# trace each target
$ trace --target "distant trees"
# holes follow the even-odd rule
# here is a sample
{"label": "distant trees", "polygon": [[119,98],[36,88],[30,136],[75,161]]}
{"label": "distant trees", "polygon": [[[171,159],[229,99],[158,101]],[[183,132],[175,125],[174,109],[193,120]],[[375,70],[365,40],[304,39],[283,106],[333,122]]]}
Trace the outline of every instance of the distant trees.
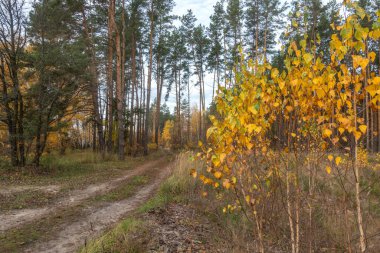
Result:
{"label": "distant trees", "polygon": [[245,23],[247,27],[245,37],[246,37],[245,41],[248,42],[249,53],[253,59],[258,59],[259,56],[266,60],[269,55],[273,54],[274,47],[277,43],[276,38],[276,33],[284,26],[284,15],[287,8],[287,5],[278,0],[247,0],[246,2],[247,8],[245,12]]}
{"label": "distant trees", "polygon": [[[176,102],[171,110],[175,113],[172,140],[179,147],[186,145],[190,146],[205,138],[208,124],[207,98],[214,97],[219,91],[240,84],[234,71],[239,70],[241,61],[240,50],[249,55],[246,60],[250,59],[269,62],[280,70],[285,70],[284,53],[278,50],[277,41],[289,46],[290,41],[302,41],[302,34],[307,34],[306,44],[309,50],[316,46],[316,54],[322,54],[321,59],[325,64],[331,61],[328,38],[334,33],[332,24],[339,25],[338,4],[334,1],[324,4],[320,1],[292,1],[290,7],[278,0],[222,0],[215,3],[209,27],[199,24],[191,9],[181,17],[177,17],[172,13],[174,0],[91,1],[69,0],[38,0],[33,4],[28,18],[25,13],[23,0],[5,0],[0,3],[0,68],[1,102],[0,120],[6,125],[11,161],[14,166],[23,166],[29,158],[37,165],[52,132],[72,131],[67,124],[86,131],[86,136],[91,132],[91,147],[103,154],[117,152],[119,158],[123,160],[125,155],[148,154],[148,145],[151,140],[159,145],[163,127],[162,108],[166,100],[171,99]],[[379,115],[367,103],[361,108],[369,127],[365,145],[372,150],[380,149],[377,132]],[[365,28],[371,26],[375,17],[376,1],[364,0],[358,3],[368,9],[372,19],[362,21]],[[368,41],[366,51],[378,49],[378,41]],[[81,114],[74,125],[69,115],[73,116]],[[378,70],[378,61],[370,65],[371,70]],[[278,127],[279,132],[283,123],[279,118]]]}

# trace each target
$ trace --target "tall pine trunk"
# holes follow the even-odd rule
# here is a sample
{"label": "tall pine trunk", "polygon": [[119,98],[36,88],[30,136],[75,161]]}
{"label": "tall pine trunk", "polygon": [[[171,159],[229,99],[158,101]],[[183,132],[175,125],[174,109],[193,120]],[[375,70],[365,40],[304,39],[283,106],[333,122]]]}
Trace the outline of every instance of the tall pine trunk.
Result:
{"label": "tall pine trunk", "polygon": [[107,144],[107,148],[108,152],[113,152],[113,34],[115,29],[114,25],[114,21],[113,21],[115,13],[115,0],[109,0],[108,17],[108,27],[107,50],[107,113],[108,129]]}
{"label": "tall pine trunk", "polygon": [[145,129],[143,139],[144,155],[148,155],[148,141],[149,123],[150,107],[151,85],[152,78],[153,56],[153,44],[154,22],[154,7],[153,0],[151,0],[150,15],[150,29],[149,50],[149,60],[148,73],[147,94],[146,106],[145,115]]}

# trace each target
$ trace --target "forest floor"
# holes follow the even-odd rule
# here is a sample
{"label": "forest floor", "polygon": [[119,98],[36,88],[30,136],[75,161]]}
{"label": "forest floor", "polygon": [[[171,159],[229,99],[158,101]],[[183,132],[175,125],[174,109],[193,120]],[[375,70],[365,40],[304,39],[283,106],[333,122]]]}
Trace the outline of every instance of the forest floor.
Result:
{"label": "forest floor", "polygon": [[146,158],[132,158],[126,163],[111,161],[101,162],[93,157],[89,158],[87,153],[72,154],[62,157],[56,157],[52,159],[58,168],[51,171],[32,172],[28,170],[16,172],[4,170],[0,170],[0,252],[72,252],[113,224],[145,202],[154,192],[170,172],[172,155],[168,154],[154,154]]}
{"label": "forest floor", "polygon": [[[32,168],[26,168],[21,171],[10,170],[0,164],[0,252],[79,252],[83,253],[124,252],[256,252],[257,246],[252,224],[239,212],[224,213],[223,209],[232,199],[221,200],[216,192],[206,192],[203,184],[188,175],[191,168],[203,168],[202,162],[191,158],[194,154],[187,152],[175,155],[168,152],[158,151],[147,157],[128,158],[123,163],[112,157],[103,160],[90,152],[72,152],[62,156],[49,154],[44,158],[43,169],[37,171]],[[374,235],[371,239],[371,250],[380,248],[377,231],[380,214],[378,202],[380,194],[380,186],[363,180],[363,185],[370,185],[375,198],[371,202],[371,211],[369,233]],[[289,252],[287,233],[280,229],[268,235],[267,252]],[[332,196],[338,193],[329,190],[328,185],[324,184],[320,186],[327,193],[332,193],[326,197],[334,202],[331,206],[336,205]],[[372,182],[379,182],[380,174],[376,171],[365,177]],[[370,163],[375,167],[379,165],[378,157]],[[325,224],[321,231],[332,228]],[[286,227],[285,223],[275,225]]]}

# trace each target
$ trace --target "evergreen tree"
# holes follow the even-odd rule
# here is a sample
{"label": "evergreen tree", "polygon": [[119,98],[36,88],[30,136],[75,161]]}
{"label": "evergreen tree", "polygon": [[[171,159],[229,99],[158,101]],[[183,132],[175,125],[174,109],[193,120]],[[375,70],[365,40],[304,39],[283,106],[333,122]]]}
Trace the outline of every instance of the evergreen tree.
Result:
{"label": "evergreen tree", "polygon": [[226,42],[228,46],[226,57],[227,57],[225,62],[227,66],[229,72],[228,76],[232,83],[233,81],[233,74],[235,63],[238,63],[239,48],[238,48],[242,41],[242,33],[243,13],[242,4],[240,0],[228,0],[225,18],[226,20],[225,30],[226,36]]}
{"label": "evergreen tree", "polygon": [[225,13],[224,14],[223,4],[218,1],[214,7],[214,14],[210,18],[210,25],[208,29],[208,35],[210,39],[210,53],[208,59],[208,67],[210,71],[212,71],[214,76],[212,97],[214,97],[215,89],[215,82],[217,85],[218,91],[221,83],[221,74],[223,70],[223,54],[224,56],[223,47],[223,34],[225,23],[224,17]]}
{"label": "evergreen tree", "polygon": [[257,58],[260,56],[267,60],[268,55],[273,55],[274,51],[273,51],[277,43],[276,40],[277,32],[285,25],[283,20],[287,5],[278,0],[247,0],[246,3],[247,8],[245,12],[245,16],[246,32],[245,36],[248,43],[248,50],[252,58]]}
{"label": "evergreen tree", "polygon": [[29,62],[32,67],[28,75],[36,81],[31,88],[28,95],[28,107],[33,109],[29,112],[28,128],[31,132],[30,135],[34,137],[36,141],[33,163],[38,167],[40,158],[45,148],[48,134],[56,128],[60,126],[61,121],[66,114],[69,106],[78,103],[80,94],[79,89],[88,65],[88,57],[83,53],[85,50],[85,45],[80,32],[80,26],[75,18],[78,13],[78,5],[72,1],[50,0],[52,1],[42,0],[33,4],[33,9],[30,14],[30,21],[28,31],[32,50],[29,56]]}

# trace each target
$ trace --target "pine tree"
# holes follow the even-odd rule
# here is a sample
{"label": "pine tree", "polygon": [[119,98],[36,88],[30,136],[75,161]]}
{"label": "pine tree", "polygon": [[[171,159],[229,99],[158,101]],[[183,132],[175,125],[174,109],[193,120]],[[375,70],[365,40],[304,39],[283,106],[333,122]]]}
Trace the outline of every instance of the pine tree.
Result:
{"label": "pine tree", "polygon": [[226,23],[225,27],[226,31],[226,39],[228,47],[228,50],[226,62],[229,73],[229,78],[233,84],[233,75],[235,63],[239,62],[238,61],[239,51],[239,46],[241,46],[242,39],[242,35],[243,13],[242,4],[240,0],[228,0],[225,18],[226,19]]}
{"label": "pine tree", "polygon": [[210,53],[208,59],[208,68],[212,71],[214,76],[212,97],[214,97],[215,91],[215,82],[217,85],[217,90],[219,90],[221,82],[222,82],[221,78],[221,74],[223,70],[223,44],[222,46],[223,40],[223,33],[225,25],[223,4],[218,1],[214,7],[214,14],[210,18],[210,25],[208,29],[208,35],[210,39]]}
{"label": "pine tree", "polygon": [[285,25],[283,20],[287,5],[278,0],[247,0],[246,2],[247,8],[245,14],[245,24],[247,28],[245,36],[248,43],[248,47],[252,58],[259,58],[260,55],[265,61],[268,57],[268,55],[273,55],[274,51],[273,50],[277,44],[276,39],[277,32]]}
{"label": "pine tree", "polygon": [[28,34],[31,40],[31,44],[32,50],[29,56],[30,65],[33,66],[29,75],[37,80],[30,90],[28,107],[33,108],[30,113],[28,123],[31,134],[36,139],[35,152],[33,163],[39,167],[40,158],[45,148],[48,135],[52,130],[51,124],[54,122],[57,127],[64,116],[69,105],[73,106],[79,99],[80,94],[78,91],[80,85],[83,81],[85,70],[88,65],[88,57],[82,53],[85,51],[85,45],[81,39],[80,26],[74,17],[79,14],[75,2],[54,0],[52,1],[42,0],[33,4],[33,9],[30,15],[30,21],[28,30]]}

